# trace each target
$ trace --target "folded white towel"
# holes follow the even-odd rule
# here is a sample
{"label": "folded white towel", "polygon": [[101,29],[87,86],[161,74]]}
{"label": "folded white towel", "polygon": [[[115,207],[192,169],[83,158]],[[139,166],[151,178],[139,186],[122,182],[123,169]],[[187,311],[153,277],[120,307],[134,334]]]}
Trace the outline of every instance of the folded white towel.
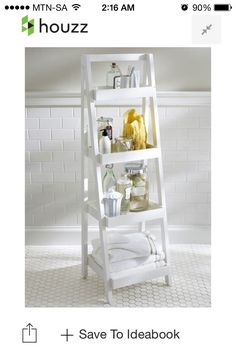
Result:
{"label": "folded white towel", "polygon": [[[117,272],[129,269],[135,268],[139,266],[143,266],[148,264],[155,263],[156,268],[157,267],[164,266],[166,261],[162,260],[157,261],[157,259],[155,255],[151,255],[148,257],[140,257],[126,260],[118,262],[114,262],[109,264],[109,269],[111,273],[113,272]],[[96,263],[102,267],[103,267],[103,263],[101,258],[93,255],[93,257]]]}
{"label": "folded white towel", "polygon": [[[107,246],[108,252],[109,262],[112,263],[140,257],[148,257],[151,255],[155,255],[157,260],[164,260],[164,254],[161,248],[157,245],[153,236],[149,233],[138,232],[140,233],[134,233],[123,235],[117,234],[113,234],[109,237]],[[93,250],[92,254],[95,258],[102,259],[101,252],[100,242],[99,238],[92,241]]]}

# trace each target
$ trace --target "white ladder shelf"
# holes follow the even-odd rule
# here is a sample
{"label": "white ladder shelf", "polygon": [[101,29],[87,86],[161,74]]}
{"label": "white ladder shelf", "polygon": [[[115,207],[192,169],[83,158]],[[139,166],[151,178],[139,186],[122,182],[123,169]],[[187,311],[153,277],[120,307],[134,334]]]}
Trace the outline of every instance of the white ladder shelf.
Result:
{"label": "white ladder shelf", "polygon": [[[152,54],[105,54],[103,55],[85,55],[82,57],[81,70],[81,79],[82,93],[81,102],[82,106],[81,123],[81,150],[82,154],[81,161],[81,184],[82,196],[81,220],[82,230],[82,274],[83,278],[87,278],[89,265],[99,276],[103,278],[108,302],[112,305],[112,290],[118,288],[151,279],[164,276],[167,285],[170,285],[171,281],[170,266],[168,252],[168,235],[166,209],[163,176],[162,158],[161,153],[155,79],[154,63]],[[116,217],[107,217],[104,213],[104,207],[102,202],[103,196],[101,167],[107,164],[141,160],[148,160],[152,158],[155,162],[156,180],[158,193],[158,202],[149,201],[149,209],[139,212],[130,212],[125,215],[120,215]],[[96,104],[100,102],[114,102],[130,99],[133,98],[142,98],[142,111],[147,126],[148,108],[150,111],[152,139],[152,144],[148,149],[116,153],[100,154],[98,146]],[[159,219],[161,231],[161,240],[162,248],[165,254],[165,265],[157,267],[154,263],[141,266],[127,270],[118,272],[110,272],[107,248],[107,239],[111,228],[137,223],[140,231],[145,231],[146,227],[146,221]],[[143,66],[143,77],[142,86],[138,88],[112,89],[98,88],[93,88],[91,64],[94,62],[142,62]],[[103,267],[99,266],[88,252],[88,215],[90,215],[98,221],[99,227],[99,234],[103,258]],[[96,181],[96,195],[94,201],[88,200],[87,186],[89,177],[86,172],[85,165],[85,159],[89,159],[93,166],[93,173]],[[88,145],[88,137],[86,117],[86,108],[88,111],[88,125],[91,142],[91,149]]]}

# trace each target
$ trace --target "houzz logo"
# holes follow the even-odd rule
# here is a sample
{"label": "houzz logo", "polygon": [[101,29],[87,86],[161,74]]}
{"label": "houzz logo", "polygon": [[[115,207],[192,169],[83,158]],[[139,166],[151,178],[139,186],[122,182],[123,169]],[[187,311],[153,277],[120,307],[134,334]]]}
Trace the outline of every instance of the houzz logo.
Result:
{"label": "houzz logo", "polygon": [[[88,33],[88,23],[63,23],[57,24],[59,23],[54,23],[48,24],[43,22],[42,18],[39,18],[39,23],[38,32],[41,33],[59,33],[57,32],[64,33]],[[26,16],[22,18],[22,32],[23,32],[27,30],[28,31],[28,35],[30,35],[34,33],[35,24],[34,23],[34,19],[30,20],[29,22],[28,17],[29,16]]]}
{"label": "houzz logo", "polygon": [[27,31],[28,35],[28,36],[34,33],[34,19],[28,20],[28,15],[22,18],[22,32],[23,32]]}

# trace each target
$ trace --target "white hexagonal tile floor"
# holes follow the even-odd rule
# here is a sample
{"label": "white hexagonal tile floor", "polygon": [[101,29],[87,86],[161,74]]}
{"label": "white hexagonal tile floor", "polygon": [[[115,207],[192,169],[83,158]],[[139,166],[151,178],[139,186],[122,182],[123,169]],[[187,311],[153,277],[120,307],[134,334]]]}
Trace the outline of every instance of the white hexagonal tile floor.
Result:
{"label": "white hexagonal tile floor", "polygon": [[[104,288],[102,280],[90,269],[87,281],[81,278],[81,266],[80,247],[76,246],[28,246],[26,249],[26,307],[105,307],[110,306],[105,302],[104,293]],[[114,306],[121,307],[209,307],[211,302],[210,273],[210,245],[186,244],[170,245],[170,253],[172,266],[173,284],[171,287],[166,286],[162,278],[144,282],[120,289],[114,291]]]}

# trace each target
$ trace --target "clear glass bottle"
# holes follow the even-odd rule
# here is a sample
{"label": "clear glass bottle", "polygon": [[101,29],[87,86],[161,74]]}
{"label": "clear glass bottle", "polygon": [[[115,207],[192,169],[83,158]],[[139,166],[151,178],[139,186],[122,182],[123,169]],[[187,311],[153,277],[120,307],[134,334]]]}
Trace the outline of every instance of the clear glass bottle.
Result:
{"label": "clear glass bottle", "polygon": [[113,164],[107,164],[106,166],[105,164],[106,170],[106,172],[103,178],[103,191],[104,193],[108,192],[113,191],[116,189],[116,183],[117,183],[113,170]]}
{"label": "clear glass bottle", "polygon": [[106,86],[109,88],[114,88],[114,77],[116,76],[120,76],[121,74],[121,72],[118,65],[116,63],[112,63],[111,66],[110,70],[107,72],[106,81]]}
{"label": "clear glass bottle", "polygon": [[122,174],[120,178],[117,181],[116,190],[122,194],[123,195],[121,203],[121,214],[126,214],[129,212],[130,208],[130,196],[132,184],[131,180],[128,178],[127,174]]}
{"label": "clear glass bottle", "polygon": [[149,200],[149,189],[148,178],[147,174],[146,167],[142,166],[139,164],[129,164],[131,165],[126,165],[126,171],[128,172],[128,176],[131,181],[132,181],[132,185],[130,199],[130,211],[137,211],[135,212],[147,210],[146,209],[148,208]]}

